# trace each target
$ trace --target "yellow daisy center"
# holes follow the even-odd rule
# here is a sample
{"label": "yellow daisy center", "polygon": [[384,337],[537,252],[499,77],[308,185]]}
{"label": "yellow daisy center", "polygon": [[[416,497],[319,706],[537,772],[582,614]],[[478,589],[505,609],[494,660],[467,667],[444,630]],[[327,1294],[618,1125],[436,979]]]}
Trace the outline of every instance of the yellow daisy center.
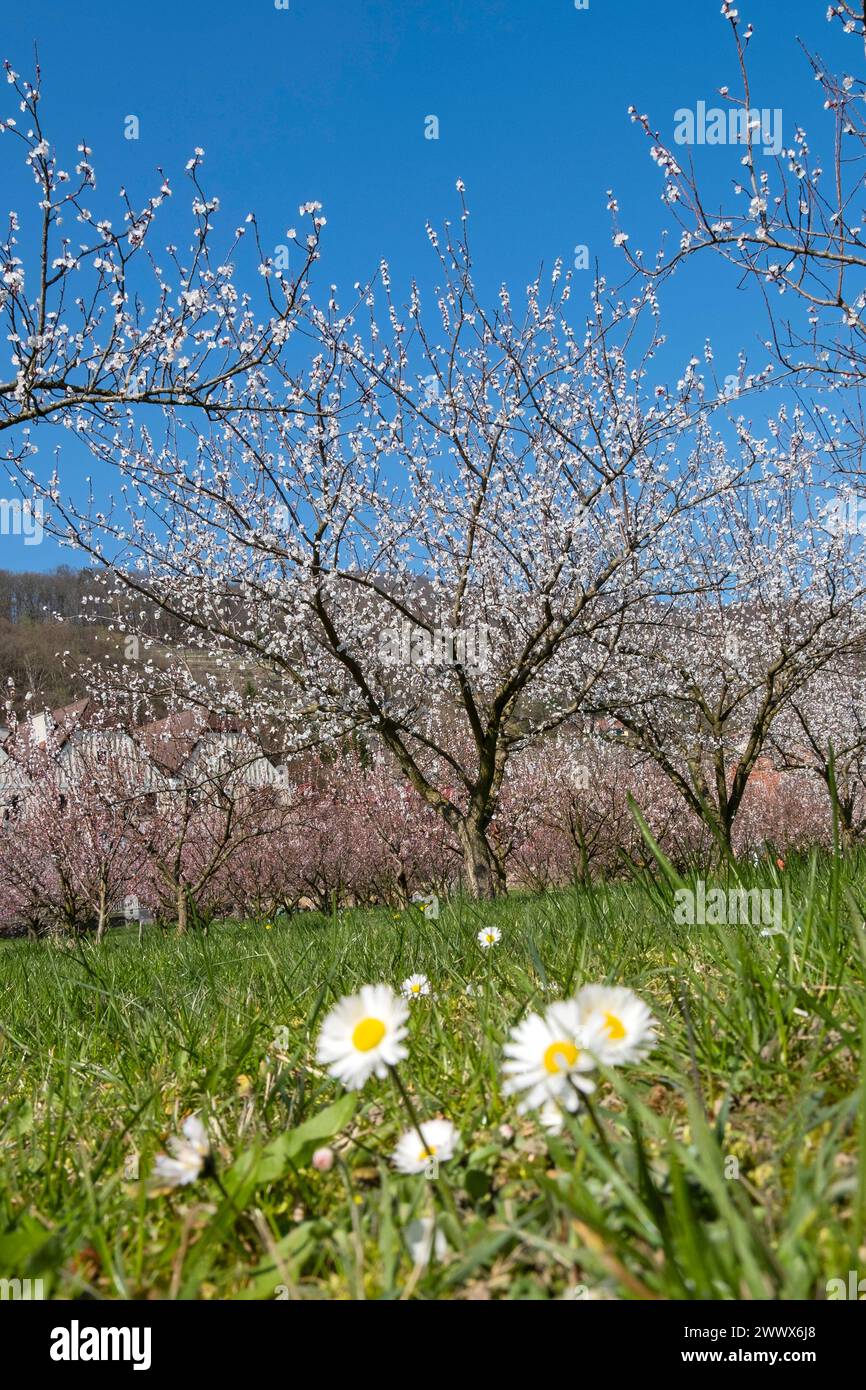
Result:
{"label": "yellow daisy center", "polygon": [[604,1013],[606,1031],[610,1040],[615,1041],[622,1040],[626,1035],[626,1030],[623,1024],[619,1018],[610,1012]]}
{"label": "yellow daisy center", "polygon": [[355,1026],[352,1035],[352,1041],[355,1048],[360,1051],[365,1052],[372,1050],[381,1042],[386,1032],[385,1024],[380,1019],[369,1017],[364,1019]]}
{"label": "yellow daisy center", "polygon": [[421,1150],[419,1153],[417,1161],[422,1162],[426,1161],[434,1157],[436,1153],[436,1146],[431,1146]]}
{"label": "yellow daisy center", "polygon": [[495,942],[496,938],[493,932],[487,932],[486,935],[486,940],[489,942]]}
{"label": "yellow daisy center", "polygon": [[555,1074],[574,1065],[579,1055],[579,1050],[574,1043],[568,1040],[556,1040],[546,1048],[543,1059],[545,1068],[550,1074]]}
{"label": "yellow daisy center", "polygon": [[420,993],[421,989],[421,984],[416,983],[411,986],[411,992],[416,994]]}

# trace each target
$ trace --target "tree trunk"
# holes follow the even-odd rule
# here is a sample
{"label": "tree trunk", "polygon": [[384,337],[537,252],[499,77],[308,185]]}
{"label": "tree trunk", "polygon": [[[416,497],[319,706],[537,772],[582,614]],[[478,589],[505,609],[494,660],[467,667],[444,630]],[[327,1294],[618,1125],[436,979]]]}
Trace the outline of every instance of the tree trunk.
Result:
{"label": "tree trunk", "polygon": [[821,772],[830,803],[831,817],[836,814],[840,845],[842,852],[847,854],[853,847],[855,842],[854,823],[856,796],[844,783],[840,786],[838,773],[828,761]]}
{"label": "tree trunk", "polygon": [[843,852],[847,854],[853,849],[855,843],[854,822],[854,796],[840,799],[839,808],[839,826],[840,842]]}
{"label": "tree trunk", "polygon": [[575,882],[581,886],[588,886],[590,878],[590,858],[586,835],[579,818],[572,820],[572,840],[577,846],[579,857],[575,870]]}
{"label": "tree trunk", "polygon": [[718,827],[718,841],[720,853],[720,864],[730,860],[734,857],[733,850],[733,826],[736,812],[728,805],[721,808]]}
{"label": "tree trunk", "polygon": [[398,872],[395,885],[397,890],[399,903],[404,908],[409,906],[411,899],[408,880],[405,870],[401,865]]}
{"label": "tree trunk", "polygon": [[98,914],[96,938],[96,943],[101,943],[104,937],[108,923],[108,914],[106,886],[104,882],[99,884],[98,903]]}
{"label": "tree trunk", "polygon": [[458,828],[458,836],[463,853],[465,886],[470,896],[478,899],[489,900],[505,893],[505,876],[502,865],[482,828],[470,822],[463,822]]}
{"label": "tree trunk", "polygon": [[182,884],[177,887],[176,900],[177,928],[177,935],[184,935],[187,931],[187,900],[185,888]]}

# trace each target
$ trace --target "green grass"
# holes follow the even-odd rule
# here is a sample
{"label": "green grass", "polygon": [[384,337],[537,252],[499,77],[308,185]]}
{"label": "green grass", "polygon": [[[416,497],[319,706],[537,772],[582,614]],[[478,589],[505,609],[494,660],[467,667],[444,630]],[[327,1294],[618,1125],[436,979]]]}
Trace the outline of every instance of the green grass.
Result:
{"label": "green grass", "polygon": [[[112,1298],[552,1298],[579,1294],[623,1298],[820,1298],[829,1279],[866,1266],[866,1075],[863,1054],[866,861],[802,861],[753,881],[784,890],[786,935],[765,938],[753,927],[686,927],[672,922],[673,877],[482,905],[455,902],[429,923],[417,912],[347,911],[332,920],[312,913],[275,925],[228,923],[182,939],[148,928],[140,948],[134,932],[116,931],[101,945],[6,942],[0,950],[0,1276],[44,1278],[46,1295]],[[525,1012],[591,981],[625,982],[649,1000],[661,1024],[659,1046],[643,1063],[605,1076],[595,1097],[604,1143],[585,1112],[558,1138],[550,1138],[501,1095],[499,1073],[504,1035]],[[369,981],[399,981],[416,969],[429,975],[437,996],[411,1006],[410,1055],[400,1070],[421,1117],[445,1114],[461,1129],[462,1149],[435,1180],[396,1175],[387,1158],[408,1121],[392,1082],[375,1080],[349,1098],[315,1064],[315,1038],[322,1015],[337,997]],[[185,1113],[200,1111],[214,1138],[221,1187],[208,1177],[174,1195],[148,1195],[143,1179]],[[447,1257],[414,1271],[403,1235],[412,1218],[432,1214],[450,1243]],[[327,1174],[311,1168],[312,1148],[332,1140],[340,1159]],[[474,936],[489,921],[503,929],[500,946],[484,954]]]}

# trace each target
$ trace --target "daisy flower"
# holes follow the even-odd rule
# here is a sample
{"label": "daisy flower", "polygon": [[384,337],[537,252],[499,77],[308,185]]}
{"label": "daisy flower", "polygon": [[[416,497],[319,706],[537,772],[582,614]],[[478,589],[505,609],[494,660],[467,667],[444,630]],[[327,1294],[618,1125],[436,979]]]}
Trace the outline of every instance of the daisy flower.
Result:
{"label": "daisy flower", "polygon": [[425,1266],[430,1263],[431,1252],[435,1251],[436,1262],[442,1262],[448,1251],[448,1243],[444,1232],[437,1226],[434,1233],[434,1221],[432,1217],[427,1216],[413,1220],[405,1229],[404,1236],[410,1255],[415,1265]]}
{"label": "daisy flower", "polygon": [[576,1001],[568,1000],[552,1004],[544,1015],[532,1013],[513,1029],[504,1049],[506,1060],[502,1066],[506,1081],[503,1094],[523,1093],[520,1111],[541,1109],[546,1101],[553,1099],[573,1113],[578,1107],[580,1091],[590,1093],[596,1088],[587,1075],[597,1064],[587,1048]]}
{"label": "daisy flower", "polygon": [[500,929],[494,926],[490,926],[484,928],[477,933],[477,940],[483,949],[489,949],[501,940],[501,933]]}
{"label": "daisy flower", "polygon": [[394,1066],[409,1054],[402,1043],[406,1035],[407,1004],[395,996],[388,984],[364,985],[358,994],[342,998],[323,1020],[317,1048],[317,1060],[328,1067],[331,1074],[350,1090],[361,1088],[372,1074],[383,1079],[389,1066]]}
{"label": "daisy flower", "polygon": [[564,1125],[564,1117],[562,1109],[553,1099],[545,1101],[538,1114],[538,1123],[549,1134],[558,1135],[562,1132]]}
{"label": "daisy flower", "polygon": [[425,975],[416,973],[404,980],[401,986],[401,994],[410,1001],[419,997],[429,995],[431,991],[429,980]]}
{"label": "daisy flower", "polygon": [[152,1177],[154,1184],[160,1188],[169,1189],[189,1185],[212,1169],[212,1158],[208,1134],[198,1115],[190,1115],[181,1126],[183,1137],[173,1136],[167,1141],[168,1154],[162,1153],[156,1156]]}
{"label": "daisy flower", "polygon": [[631,989],[620,986],[588,985],[580,990],[575,1000],[591,1051],[605,1064],[615,1066],[641,1059],[654,1045],[656,1038],[656,1024],[650,1009]]}
{"label": "daisy flower", "polygon": [[392,1161],[400,1173],[417,1174],[427,1170],[431,1162],[440,1163],[448,1161],[454,1154],[458,1136],[454,1125],[445,1118],[422,1122],[419,1126],[420,1133],[413,1128],[402,1134],[392,1156]]}

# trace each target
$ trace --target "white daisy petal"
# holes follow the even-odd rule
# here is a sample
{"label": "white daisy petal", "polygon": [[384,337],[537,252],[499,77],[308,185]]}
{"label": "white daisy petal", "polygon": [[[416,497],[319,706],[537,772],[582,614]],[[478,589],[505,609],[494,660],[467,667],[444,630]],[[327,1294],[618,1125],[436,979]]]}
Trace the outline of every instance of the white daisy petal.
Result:
{"label": "white daisy petal", "polygon": [[410,1001],[423,996],[429,996],[431,992],[430,982],[424,974],[413,974],[403,981],[401,987],[401,995]]}
{"label": "white daisy petal", "polygon": [[434,1220],[430,1217],[422,1217],[411,1222],[403,1232],[410,1255],[415,1265],[425,1266],[430,1262],[431,1251],[435,1250],[436,1261],[441,1263],[448,1251],[448,1243],[444,1232],[437,1225],[434,1238]]}
{"label": "white daisy petal", "polygon": [[522,1111],[540,1109],[551,1099],[572,1113],[578,1108],[580,1092],[591,1093],[596,1087],[588,1075],[597,1064],[588,1050],[576,1003],[572,1001],[561,1001],[550,1006],[544,1015],[532,1013],[513,1029],[504,1049],[503,1073],[505,1077],[504,1094],[520,1094],[522,1098],[518,1108]]}
{"label": "white daisy petal", "polygon": [[171,1187],[185,1186],[195,1181],[199,1175],[199,1169],[197,1165],[192,1165],[180,1159],[171,1158],[164,1154],[159,1154],[154,1163],[153,1178],[157,1183]]}
{"label": "white daisy petal", "polygon": [[414,1128],[407,1131],[401,1136],[392,1156],[392,1160],[398,1171],[407,1174],[416,1174],[428,1171],[432,1165],[446,1162],[453,1156],[458,1138],[457,1130],[449,1120],[435,1119],[420,1123],[420,1135]]}
{"label": "white daisy petal", "polygon": [[501,940],[501,933],[500,929],[494,926],[490,926],[481,929],[477,935],[477,940],[483,949],[489,949]]}
{"label": "white daisy petal", "polygon": [[363,986],[358,994],[342,998],[324,1019],[318,1041],[317,1060],[328,1067],[331,1074],[349,1090],[361,1088],[372,1075],[382,1078],[387,1074],[387,1068],[407,1058],[407,1050],[402,1044],[406,1034],[407,1005],[385,984]]}
{"label": "white daisy petal", "polygon": [[639,1060],[651,1050],[656,1041],[656,1022],[647,1004],[630,989],[620,986],[588,985],[579,991],[575,1001],[579,1012],[581,1024],[585,1031],[589,1049],[599,1060],[607,1065],[616,1066]]}
{"label": "white daisy petal", "polygon": [[181,1126],[183,1137],[173,1135],[167,1141],[168,1154],[162,1153],[155,1158],[152,1179],[156,1185],[170,1188],[188,1185],[198,1179],[210,1163],[211,1154],[210,1143],[206,1128],[197,1115],[190,1115]]}
{"label": "white daisy petal", "polygon": [[564,1126],[564,1111],[554,1100],[547,1100],[541,1108],[538,1115],[538,1122],[545,1131],[551,1134],[557,1135],[561,1133]]}
{"label": "white daisy petal", "polygon": [[210,1153],[210,1144],[206,1128],[197,1114],[188,1116],[181,1126],[182,1132],[193,1149],[204,1158]]}

